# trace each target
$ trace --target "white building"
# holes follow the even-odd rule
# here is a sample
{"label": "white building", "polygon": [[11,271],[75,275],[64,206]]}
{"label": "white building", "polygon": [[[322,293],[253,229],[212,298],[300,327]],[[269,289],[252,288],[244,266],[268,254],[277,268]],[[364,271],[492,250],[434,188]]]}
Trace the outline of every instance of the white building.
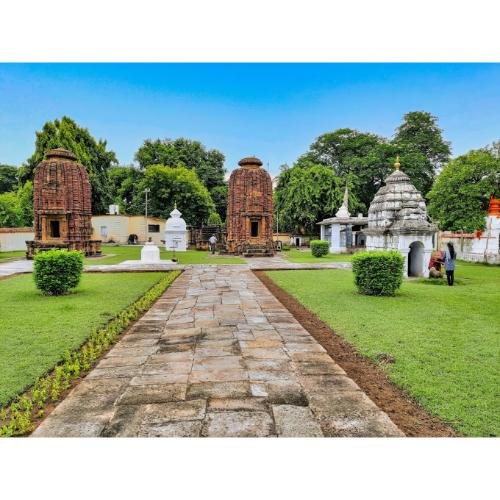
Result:
{"label": "white building", "polygon": [[437,228],[430,220],[427,214],[426,205],[421,193],[415,188],[406,174],[400,170],[399,158],[394,165],[396,169],[385,181],[385,185],[378,190],[369,208],[368,223],[368,228],[364,231],[367,237],[366,246],[368,250],[381,250],[396,249],[400,251],[405,259],[404,272],[405,276],[423,276],[427,274],[430,256],[434,248]]}
{"label": "white building", "polygon": [[184,252],[187,250],[188,237],[188,233],[186,229],[186,222],[181,217],[181,213],[176,206],[170,214],[171,217],[166,221],[165,228],[165,248],[168,250],[174,250]]}
{"label": "white building", "polygon": [[443,232],[439,233],[439,248],[442,249],[449,242],[453,243],[458,258],[464,260],[474,262],[480,262],[492,264],[500,264],[500,199],[491,198],[485,222],[486,228],[482,231],[478,231],[471,233]]}
{"label": "white building", "polygon": [[341,206],[334,217],[326,219],[318,223],[320,226],[320,239],[330,242],[330,253],[346,253],[361,248],[365,248],[366,238],[363,230],[368,224],[368,218],[359,213],[356,217],[351,217],[348,207],[348,189],[346,185],[343,202]]}

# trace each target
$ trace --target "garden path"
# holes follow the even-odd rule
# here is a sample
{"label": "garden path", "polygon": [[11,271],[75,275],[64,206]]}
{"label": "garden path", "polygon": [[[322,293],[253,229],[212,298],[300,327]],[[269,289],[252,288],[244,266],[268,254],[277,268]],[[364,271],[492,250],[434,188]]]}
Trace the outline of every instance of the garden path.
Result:
{"label": "garden path", "polygon": [[357,386],[245,265],[193,266],[187,269],[152,307],[34,432],[34,436],[300,436],[403,436],[402,432]]}

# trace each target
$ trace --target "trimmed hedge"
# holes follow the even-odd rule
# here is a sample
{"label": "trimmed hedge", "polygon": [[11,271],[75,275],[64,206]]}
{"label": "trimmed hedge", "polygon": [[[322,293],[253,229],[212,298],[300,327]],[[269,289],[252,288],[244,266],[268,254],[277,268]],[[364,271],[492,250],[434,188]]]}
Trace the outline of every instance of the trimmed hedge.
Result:
{"label": "trimmed hedge", "polygon": [[313,240],[311,241],[310,242],[310,246],[312,255],[319,258],[320,257],[327,255],[329,252],[329,243],[328,241],[320,240]]}
{"label": "trimmed hedge", "polygon": [[33,275],[37,288],[47,295],[61,295],[76,287],[80,281],[83,268],[83,253],[79,251],[55,250],[49,250],[35,254],[34,262],[34,270]]}
{"label": "trimmed hedge", "polygon": [[0,408],[0,437],[8,437],[28,434],[34,430],[34,421],[43,417],[46,406],[50,403],[60,400],[71,386],[73,381],[83,376],[94,367],[101,356],[118,340],[120,335],[129,325],[142,316],[180,274],[182,271],[172,271],[162,278],[135,302],[123,310],[119,314],[100,329],[92,331],[87,341],[77,350],[66,353],[63,360],[54,368],[52,372],[37,380],[31,389],[20,395],[7,408]]}
{"label": "trimmed hedge", "polygon": [[354,254],[352,261],[352,266],[355,283],[360,293],[369,295],[394,296],[401,285],[403,280],[403,269],[404,259],[400,252],[396,250],[390,250],[388,251],[365,251]]}

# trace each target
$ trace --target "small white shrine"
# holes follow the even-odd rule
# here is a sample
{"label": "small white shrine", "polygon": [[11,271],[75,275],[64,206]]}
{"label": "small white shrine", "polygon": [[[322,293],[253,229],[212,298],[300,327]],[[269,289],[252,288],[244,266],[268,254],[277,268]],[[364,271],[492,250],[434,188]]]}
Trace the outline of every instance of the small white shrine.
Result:
{"label": "small white shrine", "polygon": [[386,178],[385,185],[379,189],[371,203],[368,214],[368,228],[364,230],[367,250],[385,250],[392,249],[399,250],[405,259],[404,276],[425,276],[428,271],[428,263],[435,244],[435,237],[438,229],[431,221],[427,213],[425,201],[421,194],[410,181],[409,176],[399,170],[400,165],[398,157],[395,164],[395,171]]}
{"label": "small white shrine", "polygon": [[368,219],[361,214],[352,218],[348,208],[348,189],[346,185],[342,204],[334,217],[326,219],[318,223],[320,226],[320,239],[330,242],[330,253],[347,253],[364,247],[366,238],[363,230],[368,224]]}
{"label": "small white shrine", "polygon": [[165,231],[165,249],[171,251],[173,250],[183,252],[187,251],[187,236],[186,223],[181,216],[182,215],[175,204],[174,210],[170,214],[170,218],[166,220]]}
{"label": "small white shrine", "polygon": [[160,262],[160,251],[158,247],[151,241],[147,241],[141,250],[141,263],[156,263]]}

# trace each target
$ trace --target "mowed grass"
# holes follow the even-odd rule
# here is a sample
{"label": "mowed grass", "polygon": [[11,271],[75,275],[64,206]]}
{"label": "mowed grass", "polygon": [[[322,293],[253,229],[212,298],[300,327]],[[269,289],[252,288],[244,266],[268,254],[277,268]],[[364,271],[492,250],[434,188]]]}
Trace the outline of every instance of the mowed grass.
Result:
{"label": "mowed grass", "polygon": [[20,250],[22,251],[14,251],[0,252],[0,262],[3,260],[14,258],[24,258],[25,255],[25,251]]}
{"label": "mowed grass", "polygon": [[489,266],[459,262],[455,273],[459,281],[457,287],[433,286],[425,279],[405,280],[399,294],[393,298],[365,296],[358,294],[353,283],[352,271],[346,270],[296,271],[275,271],[267,273],[278,285],[289,292],[365,355],[375,361],[380,353],[387,353],[395,358],[394,364],[380,365],[395,383],[405,390],[426,408],[463,434],[470,436],[500,436],[500,396],[499,392],[500,342],[500,267]]}
{"label": "mowed grass", "polygon": [[[85,265],[117,264],[127,260],[140,260],[142,245],[128,245],[126,246],[102,246],[103,257],[95,258],[85,258]],[[232,257],[220,256],[216,254],[213,256],[207,251],[189,250],[185,252],[176,252],[176,257],[178,260],[179,264],[242,264],[246,262],[242,259],[237,257]],[[169,260],[173,258],[173,252],[160,247],[160,259],[165,260]]]}
{"label": "mowed grass", "polygon": [[44,296],[36,289],[31,275],[21,275],[0,281],[0,407],[33,383],[37,377],[42,375],[62,359],[66,351],[79,347],[87,338],[93,329],[105,324],[120,311],[140,297],[162,277],[165,273],[128,273],[90,274],[83,274],[82,280],[75,292],[64,296]]}
{"label": "mowed grass", "polygon": [[331,254],[331,253],[321,257],[316,257],[312,255],[310,249],[303,251],[292,248],[288,251],[284,251],[280,253],[280,254],[291,262],[296,263],[312,263],[335,262],[350,262],[352,259],[352,254]]}

